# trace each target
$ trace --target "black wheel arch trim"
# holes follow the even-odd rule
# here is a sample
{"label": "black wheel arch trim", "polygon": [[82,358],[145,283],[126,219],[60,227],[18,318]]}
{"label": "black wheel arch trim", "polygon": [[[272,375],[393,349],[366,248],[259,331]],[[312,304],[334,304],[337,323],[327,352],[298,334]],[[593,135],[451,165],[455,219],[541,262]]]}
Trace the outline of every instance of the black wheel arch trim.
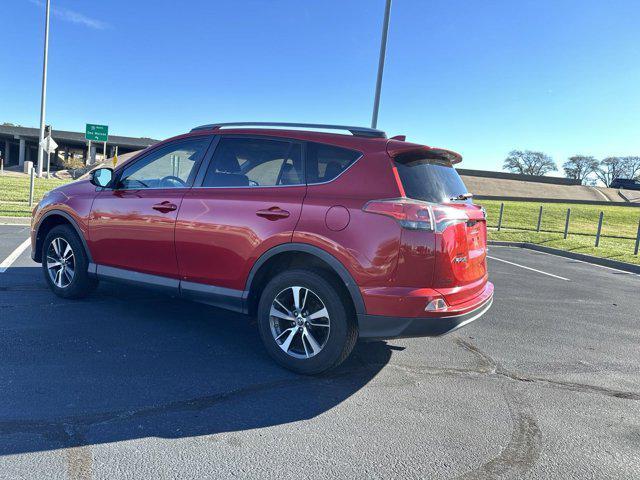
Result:
{"label": "black wheel arch trim", "polygon": [[[83,246],[89,263],[93,263],[93,260],[85,238],[83,233],[76,221],[70,214],[62,210],[52,209],[44,214],[40,219],[36,228],[35,242],[34,250],[32,250],[32,259],[40,263],[42,261],[41,257],[41,253],[37,247],[39,238],[41,234],[40,229],[45,219],[55,215],[63,217],[66,220],[72,225],[78,235]],[[45,241],[43,237],[41,241]]]}
{"label": "black wheel arch trim", "polygon": [[302,243],[291,242],[273,247],[262,254],[254,264],[247,278],[245,286],[244,296],[246,301],[251,290],[252,284],[256,274],[259,270],[268,260],[274,256],[285,252],[289,252],[293,253],[297,252],[311,254],[326,262],[343,281],[349,293],[354,305],[357,314],[365,314],[366,312],[364,301],[360,290],[355,281],[347,269],[341,262],[328,252],[318,247]]}

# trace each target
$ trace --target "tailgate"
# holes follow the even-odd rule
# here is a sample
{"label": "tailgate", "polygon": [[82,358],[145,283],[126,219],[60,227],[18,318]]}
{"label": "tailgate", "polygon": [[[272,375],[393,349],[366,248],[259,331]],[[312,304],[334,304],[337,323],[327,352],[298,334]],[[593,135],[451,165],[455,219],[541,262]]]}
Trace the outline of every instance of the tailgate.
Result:
{"label": "tailgate", "polygon": [[446,205],[463,211],[469,219],[448,226],[439,234],[439,245],[436,263],[436,271],[441,275],[436,275],[436,286],[443,294],[449,304],[453,305],[467,301],[481,293],[487,280],[486,251],[487,240],[486,223],[483,212],[478,206],[467,204]]}

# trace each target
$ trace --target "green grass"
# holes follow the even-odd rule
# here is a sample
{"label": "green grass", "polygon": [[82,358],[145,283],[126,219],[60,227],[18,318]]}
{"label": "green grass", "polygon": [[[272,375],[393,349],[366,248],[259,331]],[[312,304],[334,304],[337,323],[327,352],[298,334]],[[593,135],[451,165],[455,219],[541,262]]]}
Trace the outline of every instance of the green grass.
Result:
{"label": "green grass", "polygon": [[[640,264],[640,256],[633,255],[636,235],[640,218],[640,208],[612,206],[543,203],[543,214],[540,233],[536,231],[540,203],[528,202],[505,202],[501,231],[496,230],[499,215],[500,201],[479,200],[478,203],[486,207],[490,240],[525,242],[539,244],[555,248],[636,264]],[[599,247],[594,246],[600,211],[604,212],[602,233]],[[563,237],[567,208],[571,208],[569,234],[566,241]]]}
{"label": "green grass", "polygon": [[[2,202],[0,202],[0,217],[30,217],[33,207],[29,207],[28,203],[19,203],[13,204]],[[34,201],[34,206],[36,204]]]}
{"label": "green grass", "polygon": [[[29,207],[29,186],[30,178],[27,176],[11,176],[5,175],[0,177],[0,216],[4,216],[27,217],[31,216],[32,207]],[[34,182],[34,205],[39,201],[46,192],[68,182],[67,180],[36,178]]]}

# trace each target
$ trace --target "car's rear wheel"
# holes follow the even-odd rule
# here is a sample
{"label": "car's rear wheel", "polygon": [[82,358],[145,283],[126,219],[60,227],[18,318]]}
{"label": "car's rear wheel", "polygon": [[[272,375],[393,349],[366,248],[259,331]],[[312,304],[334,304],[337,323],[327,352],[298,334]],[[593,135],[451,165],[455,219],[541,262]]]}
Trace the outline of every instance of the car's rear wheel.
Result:
{"label": "car's rear wheel", "polygon": [[81,241],[72,227],[65,225],[60,225],[51,229],[46,236],[43,243],[42,260],[42,266],[45,278],[52,291],[57,295],[64,298],[80,298],[85,296],[95,288],[97,281],[88,275],[88,257]]}
{"label": "car's rear wheel", "polygon": [[350,353],[357,339],[357,329],[355,319],[339,290],[334,286],[331,278],[308,270],[297,269],[280,273],[269,282],[262,293],[258,308],[258,321],[261,337],[269,354],[281,365],[286,368],[302,374],[317,374],[331,369],[343,362]]}

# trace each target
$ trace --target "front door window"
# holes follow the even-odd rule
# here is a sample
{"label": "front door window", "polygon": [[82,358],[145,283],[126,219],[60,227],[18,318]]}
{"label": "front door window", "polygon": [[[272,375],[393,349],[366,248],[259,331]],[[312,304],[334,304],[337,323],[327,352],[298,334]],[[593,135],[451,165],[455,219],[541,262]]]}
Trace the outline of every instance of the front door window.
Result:
{"label": "front door window", "polygon": [[170,145],[150,154],[141,160],[126,168],[121,176],[117,186],[118,189],[174,188],[182,188],[190,186],[193,182],[196,172],[195,167],[204,155],[211,139],[207,137],[187,140]]}

